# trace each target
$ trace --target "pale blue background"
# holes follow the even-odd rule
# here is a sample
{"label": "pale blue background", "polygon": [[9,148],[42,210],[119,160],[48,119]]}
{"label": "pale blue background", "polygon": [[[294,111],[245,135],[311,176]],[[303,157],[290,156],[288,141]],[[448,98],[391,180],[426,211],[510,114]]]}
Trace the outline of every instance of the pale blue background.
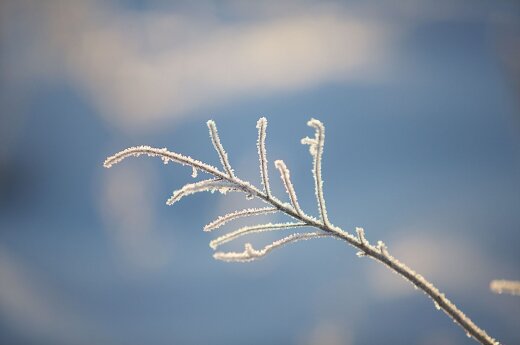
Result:
{"label": "pale blue background", "polygon": [[[365,68],[358,77],[337,80],[329,75],[303,87],[290,86],[256,91],[254,87],[242,94],[202,104],[200,108],[167,111],[157,125],[125,127],[123,119],[95,102],[97,96],[87,92],[69,66],[58,66],[64,48],[42,41],[33,24],[46,14],[40,2],[4,2],[0,57],[0,344],[474,344],[420,293],[380,270],[369,259],[357,259],[354,249],[333,240],[314,240],[275,251],[263,260],[248,264],[231,264],[214,261],[208,243],[213,236],[200,229],[217,215],[248,204],[243,197],[198,194],[170,208],[163,204],[173,190],[190,181],[190,171],[150,159],[131,160],[110,170],[101,168],[105,156],[138,143],[168,148],[217,164],[204,121],[214,118],[237,173],[258,183],[255,122],[261,115],[269,119],[267,146],[270,160],[283,158],[288,165],[303,207],[315,214],[310,155],[298,140],[313,133],[305,121],[314,116],[326,124],[327,136],[323,169],[326,196],[332,221],[347,230],[363,225],[370,241],[385,240],[392,252],[423,272],[479,324],[505,344],[519,343],[520,297],[494,295],[487,289],[490,279],[520,279],[520,5],[514,1],[489,1],[423,2],[408,6],[398,1],[394,9],[374,1],[363,4],[351,2],[331,3],[358,20],[382,21],[398,37],[388,43],[387,54],[367,70],[384,65],[374,78]],[[115,1],[109,5],[114,16],[169,14],[218,18],[219,23],[249,23],[248,5],[229,2],[172,5],[157,1]],[[303,12],[318,5],[312,2],[293,2],[266,10],[266,17]],[[284,196],[274,169],[270,173],[277,193]],[[114,197],[107,196],[107,187],[122,182]],[[254,237],[257,247],[277,237]],[[43,1],[53,12],[63,4]],[[104,18],[104,6],[91,2],[100,8],[94,18]],[[65,25],[52,34],[68,35]],[[124,223],[129,204],[133,218]],[[422,244],[415,252],[410,244]],[[138,25],[130,30],[145,30]]]}

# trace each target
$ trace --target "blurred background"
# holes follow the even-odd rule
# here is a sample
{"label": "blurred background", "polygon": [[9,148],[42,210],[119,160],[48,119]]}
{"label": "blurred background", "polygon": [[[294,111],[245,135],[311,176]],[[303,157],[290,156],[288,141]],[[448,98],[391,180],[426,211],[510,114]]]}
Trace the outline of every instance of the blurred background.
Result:
{"label": "blurred background", "polygon": [[[257,204],[239,195],[196,194],[169,208],[164,204],[172,191],[193,180],[190,169],[148,158],[130,159],[109,170],[101,167],[105,157],[129,146],[144,144],[171,149],[213,164],[219,163],[207,134],[206,121],[214,118],[237,174],[259,185],[255,122],[261,115],[269,119],[267,144],[269,160],[285,159],[304,210],[316,215],[310,156],[298,140],[314,132],[305,123],[313,116],[324,122],[327,132],[323,170],[330,219],[347,231],[363,225],[370,241],[384,240],[392,253],[430,279],[484,329],[505,344],[520,344],[520,297],[491,294],[488,283],[493,279],[520,279],[520,3],[516,1],[263,1],[2,1],[0,7],[0,344],[293,344],[300,345],[401,344],[475,344],[419,291],[371,260],[356,258],[354,249],[338,241],[322,239],[291,245],[249,265],[216,262],[207,243],[218,234],[201,232],[203,226],[218,215]],[[248,238],[258,248],[281,235],[274,233]],[[286,198],[274,168],[270,165],[273,189],[282,198]],[[284,218],[274,215],[250,222],[277,221]],[[228,245],[228,250],[242,250],[243,241]],[[227,229],[246,223],[237,221]]]}

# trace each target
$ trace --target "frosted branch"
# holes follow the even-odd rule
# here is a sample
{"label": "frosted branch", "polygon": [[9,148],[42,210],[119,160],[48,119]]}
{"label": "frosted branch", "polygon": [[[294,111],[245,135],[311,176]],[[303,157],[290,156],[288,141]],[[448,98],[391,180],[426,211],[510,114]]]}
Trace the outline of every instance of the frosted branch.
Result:
{"label": "frosted branch", "polygon": [[224,174],[215,167],[192,158],[181,154],[169,151],[165,148],[155,148],[148,146],[134,146],[121,151],[109,157],[105,160],[103,165],[105,168],[109,168],[129,157],[138,157],[142,155],[146,155],[152,157],[160,157],[164,162],[173,161],[177,163],[204,171],[217,177],[223,177],[227,176]]}
{"label": "frosted branch", "polygon": [[520,281],[502,280],[493,280],[490,284],[490,288],[492,292],[500,294],[505,293],[513,295],[520,295]]}
{"label": "frosted branch", "polygon": [[171,197],[167,200],[166,204],[171,205],[183,198],[183,197],[200,192],[207,191],[213,192],[218,191],[224,194],[230,191],[237,191],[237,187],[233,185],[228,182],[221,179],[207,179],[199,182],[187,184],[180,189],[174,192]]}
{"label": "frosted branch", "polygon": [[[212,249],[247,234],[304,227],[314,227],[318,232],[308,233],[296,233],[276,241],[257,251],[250,243],[246,244],[243,252],[218,252],[213,255],[217,259],[227,261],[249,261],[265,256],[268,252],[285,244],[316,237],[334,237],[342,240],[358,249],[357,255],[370,257],[379,262],[409,281],[417,288],[421,290],[431,298],[437,308],[443,310],[451,319],[462,327],[467,334],[483,344],[494,345],[499,343],[481,329],[429,281],[389,254],[386,245],[380,240],[375,247],[367,241],[362,228],[356,228],[357,237],[331,224],[328,219],[323,192],[323,181],[321,173],[321,165],[324,143],[324,126],[319,120],[311,119],[307,124],[315,129],[315,138],[303,138],[302,143],[309,146],[309,151],[313,158],[313,173],[315,190],[320,216],[319,220],[305,214],[299,206],[290,178],[290,172],[282,161],[276,161],[275,164],[279,171],[292,204],[282,202],[270,193],[265,145],[266,119],[262,118],[257,121],[258,135],[257,143],[263,191],[246,181],[242,180],[235,176],[219,138],[215,123],[208,120],[209,132],[214,146],[220,158],[224,172],[213,166],[175,152],[171,152],[164,148],[153,148],[149,146],[135,146],[119,152],[105,160],[104,167],[109,168],[128,157],[144,155],[160,157],[165,164],[172,161],[192,168],[192,176],[196,178],[198,170],[210,174],[214,178],[185,185],[174,193],[167,203],[172,204],[187,195],[203,191],[218,191],[224,193],[228,191],[240,191],[245,193],[247,198],[258,197],[270,206],[263,208],[252,208],[238,211],[219,217],[204,228],[205,232],[215,229],[232,220],[241,217],[251,216],[279,211],[295,219],[295,223],[264,224],[244,227],[219,237],[209,243]],[[520,282],[504,281],[493,281],[490,286],[492,291],[519,294]]]}
{"label": "frosted branch", "polygon": [[257,225],[251,226],[247,226],[240,228],[237,230],[226,234],[215,239],[210,242],[210,247],[214,249],[223,244],[231,241],[247,234],[264,232],[276,230],[284,230],[293,228],[309,226],[305,223],[275,223],[277,224],[269,223],[266,224]]}
{"label": "frosted branch", "polygon": [[270,244],[259,250],[254,249],[250,243],[246,243],[245,247],[243,252],[218,252],[213,255],[214,258],[219,260],[231,262],[248,262],[260,258],[264,256],[274,249],[281,247],[287,244],[295,242],[314,238],[329,237],[333,236],[333,235],[321,232],[313,232],[311,233],[298,233],[292,234],[286,237],[276,241]]}
{"label": "frosted branch", "polygon": [[356,232],[358,239],[359,243],[363,245],[368,245],[368,242],[365,237],[364,229],[361,227],[356,227]]}
{"label": "frosted branch", "polygon": [[271,192],[269,184],[268,172],[267,163],[267,156],[265,144],[267,121],[265,117],[261,117],[257,122],[256,128],[258,129],[258,133],[257,146],[260,165],[260,171],[262,183],[265,192],[268,198],[272,197],[271,196]]}
{"label": "frosted branch", "polygon": [[389,255],[388,250],[386,244],[382,241],[378,241],[377,244],[377,248],[382,255],[386,257],[390,256]]}
{"label": "frosted branch", "polygon": [[228,222],[241,217],[247,217],[251,216],[267,214],[277,212],[279,209],[272,207],[265,207],[263,208],[250,208],[237,211],[219,217],[204,227],[204,231],[208,232],[212,230],[216,229]]}
{"label": "frosted branch", "polygon": [[222,165],[227,173],[231,178],[235,177],[234,173],[229,163],[227,154],[222,145],[220,140],[215,122],[212,120],[208,120],[207,124],[212,142],[214,147],[218,154]]}
{"label": "frosted branch", "polygon": [[323,182],[321,174],[321,163],[323,152],[325,133],[325,129],[323,125],[319,120],[312,119],[306,124],[309,126],[315,128],[315,138],[313,139],[307,137],[302,139],[300,143],[309,145],[309,151],[313,158],[313,175],[315,183],[315,192],[319,208],[321,219],[325,225],[330,226],[330,222],[329,222],[323,194]]}
{"label": "frosted branch", "polygon": [[280,172],[281,178],[285,187],[286,191],[290,198],[292,204],[296,211],[298,215],[302,216],[304,214],[299,205],[295,191],[292,183],[290,177],[290,171],[282,160],[277,160],[274,162],[276,167]]}

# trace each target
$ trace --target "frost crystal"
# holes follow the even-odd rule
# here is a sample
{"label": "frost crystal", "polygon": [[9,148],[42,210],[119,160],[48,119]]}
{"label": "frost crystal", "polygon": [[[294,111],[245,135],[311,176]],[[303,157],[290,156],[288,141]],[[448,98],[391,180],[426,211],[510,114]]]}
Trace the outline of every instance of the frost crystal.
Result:
{"label": "frost crystal", "polygon": [[227,154],[222,145],[220,140],[215,122],[213,120],[209,120],[207,123],[209,130],[210,136],[212,140],[214,146],[219,156],[222,165],[225,169],[229,176],[230,177],[234,177],[234,173],[228,160]]}
{"label": "frost crystal", "polygon": [[321,165],[325,136],[325,129],[323,125],[319,120],[312,119],[306,124],[309,126],[315,128],[315,138],[311,139],[307,137],[302,139],[302,144],[306,144],[309,145],[309,151],[313,158],[313,168],[312,170],[315,183],[315,192],[319,208],[321,219],[324,225],[330,226],[330,223],[328,219],[323,192],[323,182],[321,174]]}
{"label": "frost crystal", "polygon": [[292,204],[296,212],[300,216],[304,214],[299,205],[295,191],[290,178],[290,171],[282,160],[276,160],[275,163],[276,168],[280,171],[282,181],[289,196]]}
{"label": "frost crystal", "polygon": [[232,262],[248,262],[260,258],[264,256],[272,250],[283,246],[287,244],[299,241],[313,238],[328,237],[332,236],[331,234],[316,232],[310,233],[295,233],[274,242],[270,244],[259,250],[254,249],[250,243],[246,243],[243,252],[218,252],[213,255],[215,259]]}
{"label": "frost crystal", "polygon": [[237,190],[235,186],[229,184],[229,182],[218,179],[209,179],[193,183],[187,184],[180,189],[174,192],[171,197],[167,200],[166,204],[171,205],[178,201],[182,198],[189,195],[197,193],[197,192],[210,191],[210,192],[219,191],[224,194],[231,190]]}
{"label": "frost crystal", "polygon": [[369,244],[365,237],[364,229],[360,227],[356,227],[356,229],[355,229],[357,234],[359,243],[365,245]]}
{"label": "frost crystal", "polygon": [[214,249],[223,244],[231,241],[244,235],[254,233],[265,232],[275,230],[284,230],[299,227],[304,227],[309,225],[305,223],[279,223],[275,224],[271,223],[266,223],[268,224],[263,224],[251,226],[247,226],[240,228],[237,230],[226,234],[215,239],[210,242],[210,247]]}

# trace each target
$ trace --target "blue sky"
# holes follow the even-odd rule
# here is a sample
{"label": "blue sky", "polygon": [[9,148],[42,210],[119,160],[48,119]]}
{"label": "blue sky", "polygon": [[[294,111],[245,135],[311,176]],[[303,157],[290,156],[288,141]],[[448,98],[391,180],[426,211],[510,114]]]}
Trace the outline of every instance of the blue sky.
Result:
{"label": "blue sky", "polygon": [[[298,142],[313,131],[305,124],[312,116],[324,122],[327,132],[323,169],[326,197],[332,222],[349,231],[363,225],[369,241],[385,240],[391,252],[433,281],[477,323],[505,344],[519,343],[520,298],[493,294],[487,289],[492,278],[520,279],[519,235],[520,221],[520,6],[513,1],[395,2],[392,6],[375,1],[363,2],[270,1],[259,4],[240,2],[89,1],[4,1],[0,7],[0,342],[32,344],[377,344],[474,344],[418,291],[372,261],[357,258],[353,249],[337,241],[322,239],[294,244],[251,264],[232,264],[214,261],[208,244],[214,235],[202,232],[202,227],[218,215],[253,204],[242,196],[194,195],[169,208],[164,203],[173,190],[192,180],[189,169],[144,158],[129,160],[110,170],[101,168],[104,158],[121,149],[142,144],[165,147],[217,165],[205,122],[214,118],[237,174],[259,184],[255,124],[260,115],[269,118],[267,142],[269,160],[285,159],[303,208],[316,215],[309,151]],[[269,234],[250,238],[259,247],[277,238]],[[275,192],[285,196],[271,165]],[[240,243],[228,247],[240,250]]]}

